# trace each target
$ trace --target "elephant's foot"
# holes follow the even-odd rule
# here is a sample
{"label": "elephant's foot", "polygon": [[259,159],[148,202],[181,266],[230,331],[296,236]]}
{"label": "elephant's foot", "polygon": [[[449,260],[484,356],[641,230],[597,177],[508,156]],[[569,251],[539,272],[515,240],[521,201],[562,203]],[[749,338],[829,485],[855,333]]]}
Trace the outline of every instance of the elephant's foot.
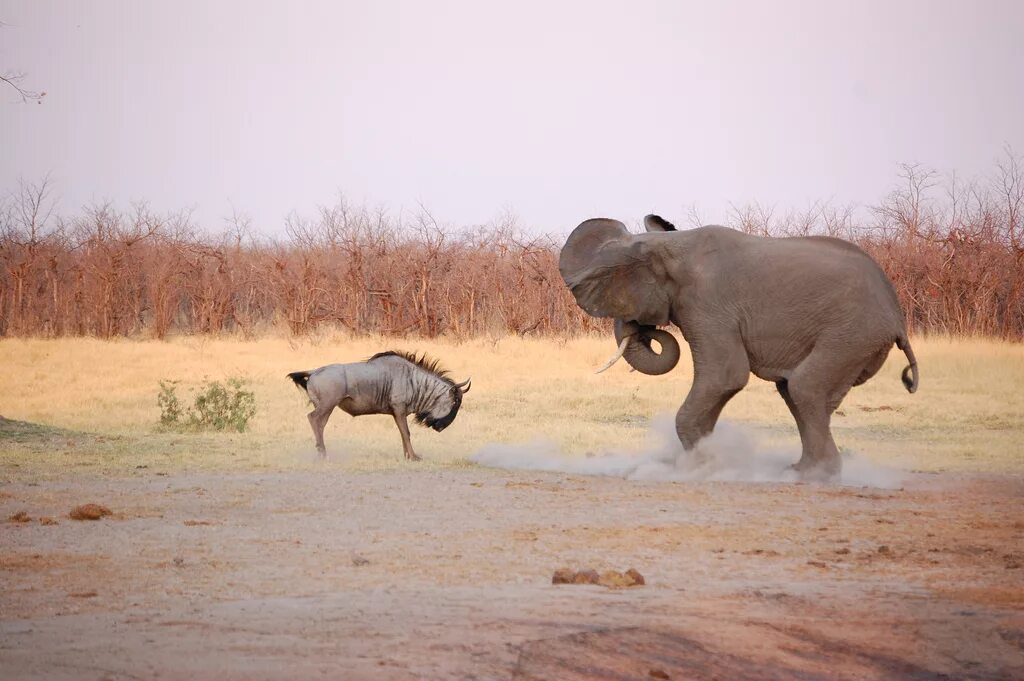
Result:
{"label": "elephant's foot", "polygon": [[803,456],[797,463],[790,466],[789,468],[797,472],[801,481],[816,482],[834,482],[838,481],[841,473],[841,461],[816,461]]}

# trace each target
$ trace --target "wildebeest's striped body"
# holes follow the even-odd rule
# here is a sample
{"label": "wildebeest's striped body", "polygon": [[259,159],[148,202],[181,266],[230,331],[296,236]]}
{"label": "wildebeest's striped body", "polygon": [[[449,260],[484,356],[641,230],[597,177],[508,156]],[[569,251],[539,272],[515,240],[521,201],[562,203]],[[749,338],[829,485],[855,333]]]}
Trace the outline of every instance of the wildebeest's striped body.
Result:
{"label": "wildebeest's striped body", "polygon": [[407,422],[408,415],[414,414],[417,421],[440,432],[453,422],[461,405],[462,395],[469,390],[470,380],[457,384],[433,361],[410,354],[389,351],[376,354],[365,362],[327,365],[314,370],[289,373],[288,377],[306,391],[315,408],[308,416],[316,441],[317,450],[323,456],[326,452],[323,440],[323,431],[332,411],[337,407],[353,416],[372,414],[390,414],[401,432],[406,459],[419,460],[412,447]]}

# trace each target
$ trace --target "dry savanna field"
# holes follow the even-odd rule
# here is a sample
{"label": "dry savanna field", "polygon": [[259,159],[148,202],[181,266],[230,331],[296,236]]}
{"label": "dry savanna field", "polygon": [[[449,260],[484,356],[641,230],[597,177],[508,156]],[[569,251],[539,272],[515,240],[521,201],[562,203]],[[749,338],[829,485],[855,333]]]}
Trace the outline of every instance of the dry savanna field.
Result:
{"label": "dry savanna field", "polygon": [[[0,667],[3,678],[199,678],[293,678],[321,673],[333,678],[807,678],[1022,678],[1024,664],[1024,346],[997,341],[914,337],[922,388],[909,396],[898,379],[905,360],[895,349],[877,377],[852,391],[832,421],[836,442],[861,469],[885,471],[886,485],[701,480],[643,480],[478,466],[470,458],[497,443],[557,451],[569,471],[589,454],[644,452],[650,418],[676,411],[690,383],[687,360],[666,377],[630,373],[624,362],[600,376],[592,373],[615,349],[611,337],[584,337],[565,341],[511,337],[456,342],[356,337],[325,331],[300,339],[185,336],[168,340],[0,339],[0,457]],[[304,396],[285,377],[286,372],[364,358],[383,349],[420,350],[439,358],[458,381],[472,375],[473,384],[455,423],[442,433],[411,428],[420,463],[405,462],[392,419],[334,414],[326,430],[327,461],[316,460]],[[163,429],[156,401],[160,379],[177,380],[183,399],[202,381],[244,376],[256,396],[257,413],[243,434]],[[772,385],[755,379],[727,407],[722,418],[775,456],[756,470],[799,456],[796,428]],[[644,586],[551,585],[552,572],[559,568],[641,571]],[[71,520],[68,511],[83,503],[103,504],[113,513],[95,522]]]}
{"label": "dry savanna field", "polygon": [[[452,343],[414,339],[358,338],[326,333],[302,340],[271,338],[251,341],[196,336],[164,341],[70,339],[56,340],[4,339],[0,343],[5,370],[0,380],[0,401],[3,417],[102,436],[90,445],[61,447],[59,438],[41,451],[38,444],[4,441],[3,460],[6,475],[52,477],[71,473],[132,474],[138,465],[176,470],[415,470],[466,466],[468,457],[487,443],[552,439],[569,455],[638,448],[651,416],[677,411],[693,376],[686,354],[675,371],[661,378],[629,372],[624,361],[600,376],[593,373],[615,350],[613,341],[600,335],[564,341],[510,337]],[[885,368],[870,382],[851,391],[833,422],[836,444],[877,462],[906,470],[929,471],[1024,472],[1021,450],[1024,440],[1024,346],[995,341],[916,338],[914,345],[922,367],[920,394],[908,395],[898,378],[906,359],[894,349]],[[458,381],[471,376],[474,384],[455,423],[441,434],[414,427],[414,443],[426,461],[413,465],[402,460],[399,435],[390,417],[352,418],[339,411],[332,417],[325,435],[330,457],[326,464],[315,461],[306,397],[284,378],[287,372],[338,362],[359,361],[383,349],[415,350],[440,359]],[[156,399],[160,380],[181,380],[178,391],[184,399],[206,379],[219,380],[243,376],[255,393],[258,411],[247,433],[233,434],[161,432]],[[771,384],[754,378],[726,407],[724,420],[756,427],[765,443],[790,445],[796,457],[799,441],[791,417]]]}
{"label": "dry savanna field", "polygon": [[[541,3],[311,2],[0,2],[0,681],[285,681],[315,679],[406,681],[1024,681],[1024,52],[1024,2],[760,3],[755,2]],[[722,395],[742,382],[741,343],[758,374],[788,378],[777,386],[751,376],[708,433]],[[879,366],[878,341],[900,341],[867,384],[852,388],[824,428],[840,388]],[[326,414],[331,396],[356,412],[415,404],[407,425],[389,415]],[[311,376],[301,372],[390,352],[370,368]],[[696,369],[680,337],[681,361],[662,323],[700,343]],[[426,355],[450,373],[451,385],[428,375]],[[698,389],[674,424],[697,373]]]}

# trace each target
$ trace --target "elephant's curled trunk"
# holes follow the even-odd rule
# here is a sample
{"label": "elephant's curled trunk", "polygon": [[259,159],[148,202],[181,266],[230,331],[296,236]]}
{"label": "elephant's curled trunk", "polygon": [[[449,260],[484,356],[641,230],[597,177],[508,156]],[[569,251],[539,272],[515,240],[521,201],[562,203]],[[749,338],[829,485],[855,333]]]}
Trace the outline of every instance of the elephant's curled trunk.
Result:
{"label": "elephant's curled trunk", "polygon": [[[680,357],[680,347],[674,336],[653,326],[641,325],[636,322],[625,322],[616,318],[614,326],[615,339],[621,349],[621,356],[636,370],[648,375],[659,375],[671,371],[676,365]],[[661,353],[655,352],[651,345],[652,340],[661,345]]]}

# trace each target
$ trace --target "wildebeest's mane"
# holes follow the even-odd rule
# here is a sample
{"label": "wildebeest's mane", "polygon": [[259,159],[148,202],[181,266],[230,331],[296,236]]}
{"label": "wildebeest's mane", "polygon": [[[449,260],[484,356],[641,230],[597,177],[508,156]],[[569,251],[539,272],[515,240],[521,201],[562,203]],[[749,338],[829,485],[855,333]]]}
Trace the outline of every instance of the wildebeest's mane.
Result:
{"label": "wildebeest's mane", "polygon": [[454,381],[450,377],[448,371],[440,366],[440,360],[430,358],[424,353],[417,357],[414,352],[392,351],[383,351],[375,354],[366,361],[372,361],[379,358],[393,356],[403,359],[426,371],[430,372],[450,385],[454,385]]}

